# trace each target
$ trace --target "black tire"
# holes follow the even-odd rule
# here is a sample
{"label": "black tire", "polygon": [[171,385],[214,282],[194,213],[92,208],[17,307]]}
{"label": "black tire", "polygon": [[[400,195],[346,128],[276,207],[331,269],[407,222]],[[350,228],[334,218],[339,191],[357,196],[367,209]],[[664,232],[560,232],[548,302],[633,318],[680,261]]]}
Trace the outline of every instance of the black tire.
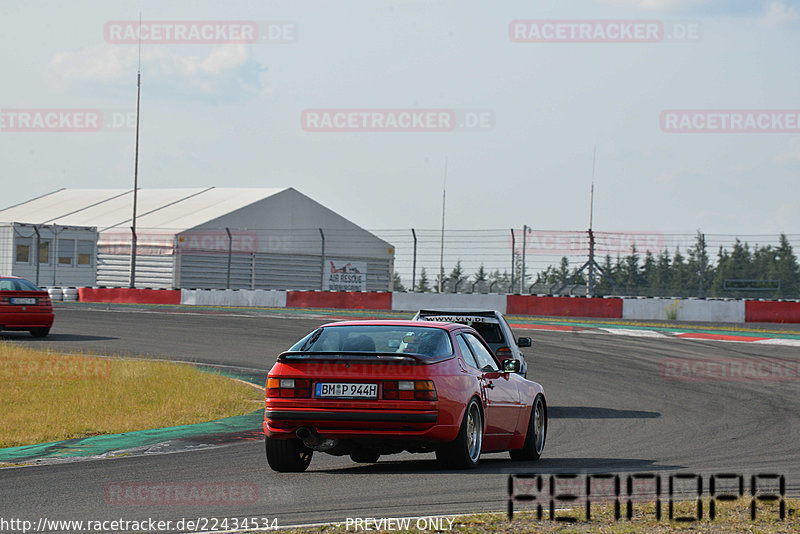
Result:
{"label": "black tire", "polygon": [[379,453],[372,451],[358,451],[350,454],[350,457],[353,462],[360,463],[376,463],[380,457]]}
{"label": "black tire", "polygon": [[38,328],[33,328],[29,330],[29,331],[33,337],[37,338],[41,338],[45,337],[49,334],[50,330],[50,327],[40,327]]}
{"label": "black tire", "polygon": [[475,468],[479,462],[482,443],[483,429],[483,419],[480,405],[476,399],[472,399],[466,409],[458,435],[455,440],[435,450],[437,459],[443,467],[453,469],[468,469]]}
{"label": "black tire", "polygon": [[542,395],[537,395],[533,404],[525,442],[522,448],[517,450],[510,450],[511,460],[524,461],[538,460],[543,452],[547,430],[547,414],[546,405]]}
{"label": "black tire", "polygon": [[300,440],[295,438],[289,439],[272,439],[268,437],[265,439],[266,456],[269,466],[274,470],[280,472],[302,472],[307,469],[311,461],[313,455],[313,451],[305,446]]}

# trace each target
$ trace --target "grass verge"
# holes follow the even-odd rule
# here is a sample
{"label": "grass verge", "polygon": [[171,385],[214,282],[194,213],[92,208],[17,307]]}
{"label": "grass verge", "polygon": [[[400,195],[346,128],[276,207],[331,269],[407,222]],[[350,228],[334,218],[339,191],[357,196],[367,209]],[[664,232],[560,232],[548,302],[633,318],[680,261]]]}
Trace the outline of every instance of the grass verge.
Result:
{"label": "grass verge", "polygon": [[[661,503],[662,518],[656,520],[654,503],[635,503],[632,518],[627,520],[624,506],[621,512],[621,519],[616,520],[614,506],[610,504],[592,504],[592,520],[585,521],[585,508],[579,507],[556,511],[557,516],[571,516],[577,520],[573,522],[548,520],[549,511],[545,510],[541,521],[534,512],[516,512],[513,521],[508,521],[506,514],[481,514],[435,518],[410,519],[409,528],[397,528],[398,522],[393,523],[390,530],[380,527],[388,523],[368,523],[370,532],[417,533],[422,531],[451,532],[470,534],[485,534],[501,532],[511,534],[534,533],[586,533],[599,532],[611,534],[628,534],[642,532],[651,532],[661,534],[676,532],[697,533],[738,533],[742,532],[773,533],[797,533],[800,529],[800,501],[787,498],[784,521],[779,519],[778,503],[758,502],[756,520],[751,520],[749,499],[716,503],[716,517],[711,521],[707,507],[710,501],[706,498],[703,519],[694,522],[669,520],[666,502]],[[354,522],[297,529],[289,529],[284,532],[295,534],[341,534],[366,531],[365,524],[358,525]],[[697,516],[696,502],[684,502],[675,504],[674,517]]]}
{"label": "grass verge", "polygon": [[100,435],[203,422],[252,412],[263,403],[263,392],[252,386],[214,374],[200,371],[189,365],[160,361],[122,359],[46,352],[5,342],[0,344],[0,411],[3,415],[3,423],[0,427],[0,448]]}

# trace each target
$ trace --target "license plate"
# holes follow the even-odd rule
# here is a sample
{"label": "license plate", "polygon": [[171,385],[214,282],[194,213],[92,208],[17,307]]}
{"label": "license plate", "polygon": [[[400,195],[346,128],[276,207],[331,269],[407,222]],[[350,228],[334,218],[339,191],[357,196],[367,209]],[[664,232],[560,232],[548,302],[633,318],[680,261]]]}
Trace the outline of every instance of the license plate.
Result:
{"label": "license plate", "polygon": [[316,383],[315,396],[321,398],[344,398],[373,399],[377,398],[377,394],[378,388],[377,384],[353,383]]}
{"label": "license plate", "polygon": [[24,297],[18,297],[16,298],[11,298],[11,304],[26,305],[34,305],[38,302],[36,298]]}

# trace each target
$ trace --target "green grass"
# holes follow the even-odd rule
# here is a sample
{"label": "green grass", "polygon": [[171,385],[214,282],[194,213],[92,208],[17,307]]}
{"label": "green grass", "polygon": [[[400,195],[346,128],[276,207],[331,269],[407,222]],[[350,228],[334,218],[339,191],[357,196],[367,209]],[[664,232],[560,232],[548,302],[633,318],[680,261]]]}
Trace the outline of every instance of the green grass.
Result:
{"label": "green grass", "polygon": [[160,361],[97,357],[83,354],[64,354],[41,351],[5,342],[0,344],[0,408],[3,420],[0,430],[0,448],[100,435],[196,423],[249,413],[263,405],[263,392],[253,386],[221,376],[200,371],[189,365]]}

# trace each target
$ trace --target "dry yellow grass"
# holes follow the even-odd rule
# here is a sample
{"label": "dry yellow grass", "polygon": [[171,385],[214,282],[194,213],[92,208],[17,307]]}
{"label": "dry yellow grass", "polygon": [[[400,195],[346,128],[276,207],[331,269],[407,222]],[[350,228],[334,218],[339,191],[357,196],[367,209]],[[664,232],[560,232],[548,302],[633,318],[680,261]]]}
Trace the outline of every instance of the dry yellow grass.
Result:
{"label": "dry yellow grass", "polygon": [[[650,533],[667,534],[678,532],[693,534],[741,533],[788,534],[800,531],[800,521],[798,517],[799,501],[787,498],[785,520],[780,520],[776,503],[759,502],[756,521],[750,518],[749,498],[736,501],[719,503],[717,519],[711,520],[706,509],[702,520],[693,522],[679,521],[670,521],[667,517],[666,503],[662,503],[663,517],[658,521],[654,516],[655,505],[651,503],[637,503],[631,520],[627,520],[624,509],[620,520],[616,520],[613,506],[606,504],[593,505],[593,520],[585,521],[585,511],[580,507],[566,511],[558,511],[557,516],[570,516],[576,518],[576,522],[553,521],[548,519],[549,513],[545,510],[544,519],[538,520],[535,513],[523,512],[516,514],[513,521],[508,521],[505,514],[481,514],[461,516],[445,516],[442,531],[458,532],[464,534],[492,534],[500,532],[508,534],[582,534],[589,533],[622,534]],[[344,524],[285,530],[289,534],[342,534],[365,530],[355,528],[355,524]],[[418,528],[416,520],[410,520],[410,528],[387,530],[374,521],[370,525],[376,533],[413,534],[427,530]],[[675,516],[691,516],[695,511],[695,503],[678,503]],[[708,497],[703,504],[708,505]]]}
{"label": "dry yellow grass", "polygon": [[196,423],[252,412],[263,402],[263,393],[256,388],[221,376],[202,372],[188,365],[159,361],[136,360],[50,353],[8,343],[0,343],[0,410],[3,420],[0,430],[0,448],[82,437]]}

